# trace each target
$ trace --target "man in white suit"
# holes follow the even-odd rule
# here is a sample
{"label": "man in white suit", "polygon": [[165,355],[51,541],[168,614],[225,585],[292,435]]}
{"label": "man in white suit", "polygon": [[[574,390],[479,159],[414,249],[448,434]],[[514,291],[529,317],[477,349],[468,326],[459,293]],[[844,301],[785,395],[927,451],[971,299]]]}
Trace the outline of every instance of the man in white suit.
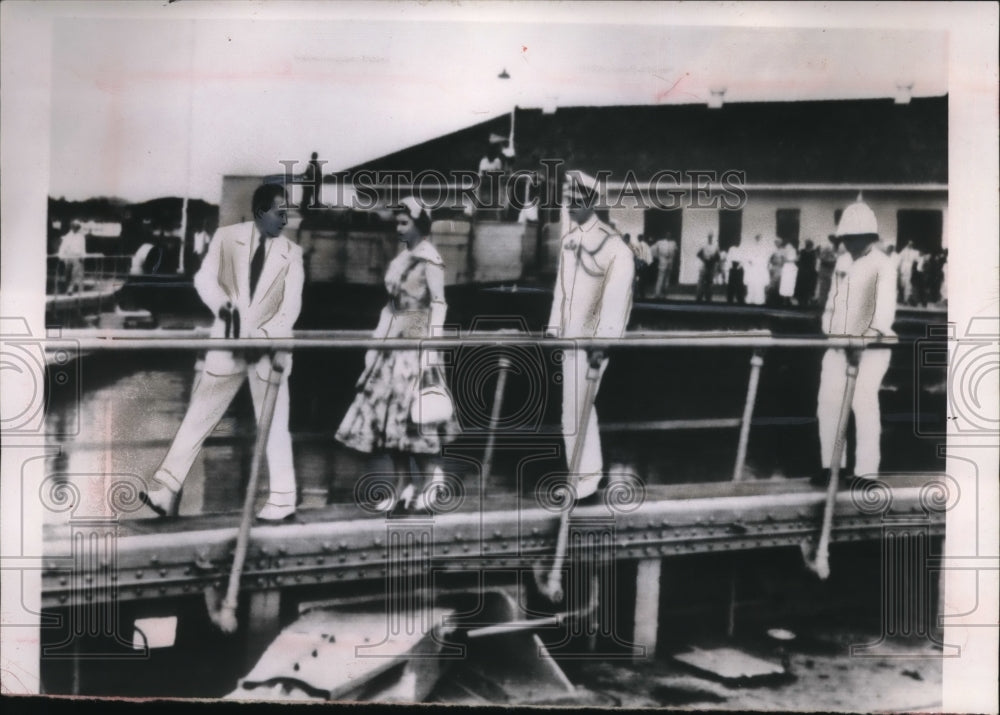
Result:
{"label": "man in white suit", "polygon": [[[627,326],[632,305],[632,291],[635,266],[633,249],[614,229],[597,218],[593,206],[598,197],[595,180],[582,172],[571,171],[567,173],[566,195],[571,228],[562,240],[552,308],[546,331],[547,336],[566,338],[622,338]],[[587,389],[587,375],[590,362],[599,368],[598,384],[609,362],[601,351],[566,350],[562,366],[563,381],[562,422],[567,459],[571,459],[578,438],[584,439],[578,473],[568,475],[578,501],[595,495],[603,473],[603,466],[597,414],[592,409],[587,425],[578,425]]]}
{"label": "man in white suit", "polygon": [[[301,248],[281,234],[287,222],[287,199],[283,185],[265,183],[256,190],[252,199],[252,221],[219,228],[193,282],[203,302],[216,316],[210,336],[220,338],[289,338],[300,311],[304,274]],[[288,377],[291,370],[291,357],[286,351],[264,356],[225,350],[208,351],[203,369],[193,388],[191,403],[169,451],[153,477],[151,488],[140,496],[159,516],[176,516],[182,485],[204,442],[223,415],[245,379],[249,378],[255,413],[259,418],[273,361],[284,365],[266,450],[271,494],[257,518],[271,522],[293,517],[296,506],[296,487],[290,436],[288,430],[289,406]]]}

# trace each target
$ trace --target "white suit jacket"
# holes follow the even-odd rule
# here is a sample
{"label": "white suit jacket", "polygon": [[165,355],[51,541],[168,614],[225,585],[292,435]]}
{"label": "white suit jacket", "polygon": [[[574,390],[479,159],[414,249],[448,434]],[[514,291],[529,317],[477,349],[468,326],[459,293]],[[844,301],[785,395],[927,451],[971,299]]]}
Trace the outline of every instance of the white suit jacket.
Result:
{"label": "white suit jacket", "polygon": [[563,237],[550,317],[547,325],[548,331],[564,338],[586,337],[619,338],[624,335],[632,305],[632,289],[635,265],[632,251],[615,230],[592,216],[582,226],[576,225]]}
{"label": "white suit jacket", "polygon": [[[218,317],[219,310],[228,302],[240,312],[240,338],[289,338],[301,308],[304,275],[302,248],[282,235],[269,239],[263,267],[254,295],[250,295],[250,262],[260,234],[253,221],[221,227],[211,241],[208,252],[193,282],[201,299],[216,317],[211,330],[211,337],[225,337],[225,322]],[[231,351],[215,350],[207,352],[205,366],[208,372],[219,375],[240,372],[244,369],[244,362]],[[291,371],[290,359],[286,368],[286,375]]]}

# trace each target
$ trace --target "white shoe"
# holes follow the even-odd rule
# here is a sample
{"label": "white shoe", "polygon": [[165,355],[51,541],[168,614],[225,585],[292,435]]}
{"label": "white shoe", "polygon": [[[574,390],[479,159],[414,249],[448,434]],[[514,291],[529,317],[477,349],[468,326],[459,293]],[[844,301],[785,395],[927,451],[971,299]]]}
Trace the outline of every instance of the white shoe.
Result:
{"label": "white shoe", "polygon": [[296,515],[296,509],[295,505],[279,505],[268,501],[257,514],[257,519],[266,522],[278,522],[290,520]]}
{"label": "white shoe", "polygon": [[139,499],[160,517],[172,518],[178,515],[181,493],[181,489],[172,489],[158,473],[152,478],[150,488],[139,492]]}
{"label": "white shoe", "polygon": [[414,508],[415,511],[422,511],[434,513],[438,509],[441,496],[445,493],[446,485],[443,470],[439,467],[435,467],[434,473],[431,481],[425,487],[417,498]]}

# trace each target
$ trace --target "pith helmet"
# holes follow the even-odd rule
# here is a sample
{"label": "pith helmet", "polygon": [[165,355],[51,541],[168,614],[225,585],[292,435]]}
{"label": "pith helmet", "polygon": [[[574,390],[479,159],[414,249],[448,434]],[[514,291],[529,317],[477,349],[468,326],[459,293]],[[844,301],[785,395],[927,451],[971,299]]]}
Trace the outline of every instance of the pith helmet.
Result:
{"label": "pith helmet", "polygon": [[847,236],[868,235],[877,236],[878,232],[876,217],[870,207],[864,203],[859,201],[852,204],[845,209],[838,224],[836,232],[837,239]]}

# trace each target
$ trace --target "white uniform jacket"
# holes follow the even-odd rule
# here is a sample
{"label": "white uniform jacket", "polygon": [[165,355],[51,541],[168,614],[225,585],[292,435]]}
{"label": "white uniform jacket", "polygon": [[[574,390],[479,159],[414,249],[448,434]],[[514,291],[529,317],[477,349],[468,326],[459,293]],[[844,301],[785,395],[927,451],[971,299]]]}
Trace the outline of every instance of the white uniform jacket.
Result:
{"label": "white uniform jacket", "polygon": [[562,240],[557,276],[553,293],[553,302],[547,330],[562,338],[592,337],[618,338],[624,335],[631,309],[634,272],[634,255],[622,238],[609,226],[599,221],[596,216],[592,216],[581,226],[575,225]]}

